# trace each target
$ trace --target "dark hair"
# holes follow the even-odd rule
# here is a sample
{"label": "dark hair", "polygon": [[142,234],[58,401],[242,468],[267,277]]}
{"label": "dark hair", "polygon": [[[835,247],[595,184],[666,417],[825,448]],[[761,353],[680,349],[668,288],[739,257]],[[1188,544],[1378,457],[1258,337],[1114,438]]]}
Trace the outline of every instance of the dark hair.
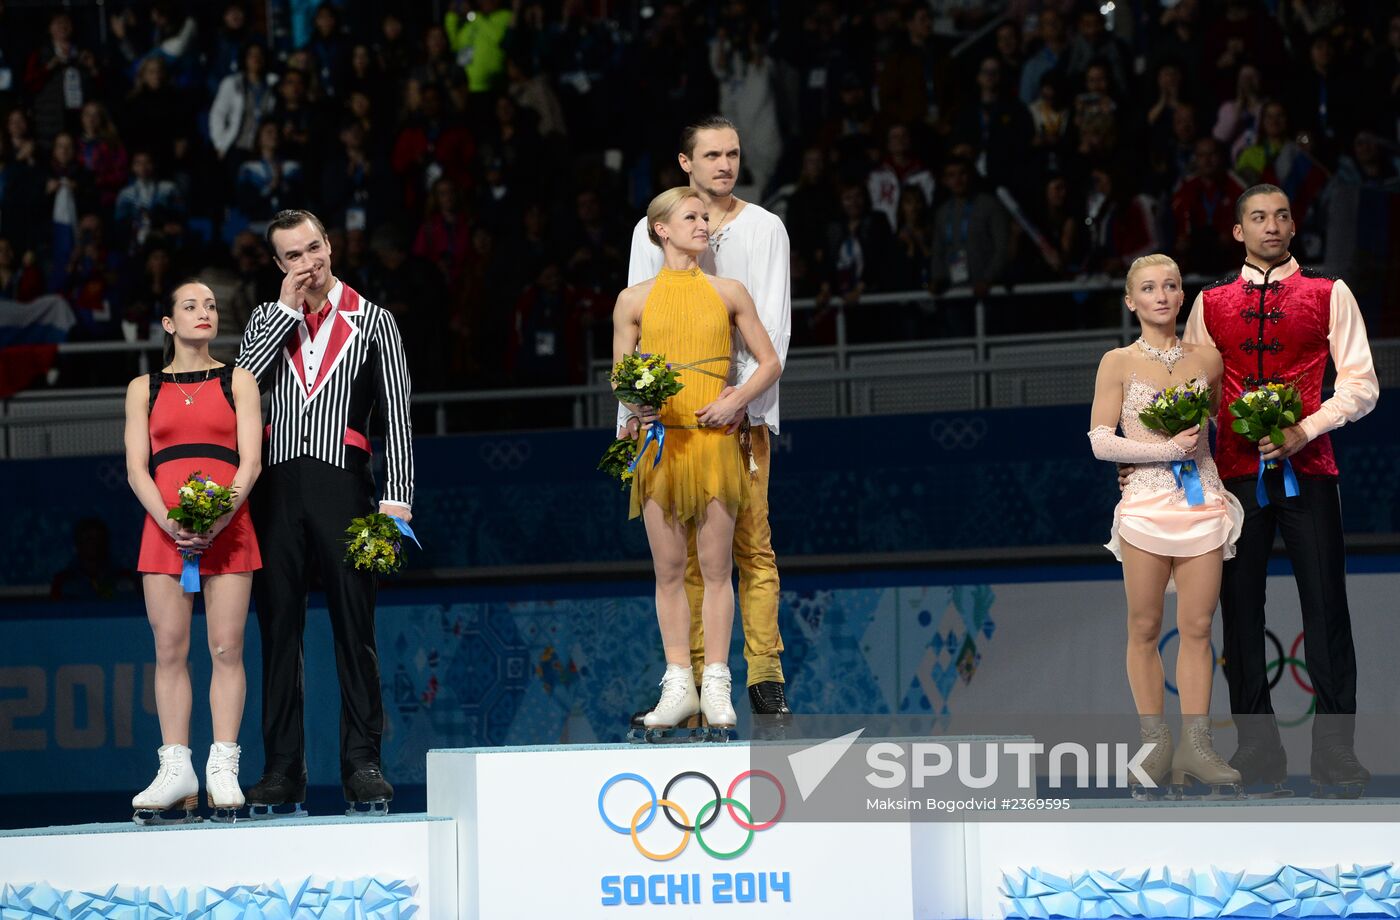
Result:
{"label": "dark hair", "polygon": [[299,209],[285,209],[278,212],[267,225],[266,234],[266,240],[276,255],[276,249],[273,239],[275,232],[293,229],[306,222],[310,222],[314,228],[318,231],[323,239],[327,236],[325,228],[320,219],[310,211]]}
{"label": "dark hair", "polygon": [[733,130],[738,134],[736,125],[730,120],[719,114],[713,114],[689,124],[682,131],[679,144],[679,152],[689,158],[693,156],[697,136],[700,131],[707,130]]}
{"label": "dark hair", "polygon": [[[182,280],[173,287],[169,296],[165,298],[160,307],[159,318],[173,318],[176,293],[185,286],[192,284],[198,284],[212,291],[208,284],[196,276],[190,276]],[[172,333],[164,332],[162,355],[162,367],[172,363],[174,356],[174,339]]]}
{"label": "dark hair", "polygon": [[1235,205],[1235,222],[1238,224],[1242,223],[1245,205],[1249,199],[1260,195],[1277,194],[1283,195],[1287,201],[1287,193],[1281,188],[1276,185],[1265,183],[1259,183],[1245,190],[1238,198]]}
{"label": "dark hair", "polygon": [[247,59],[250,53],[255,49],[263,52],[263,65],[265,73],[268,69],[268,59],[267,48],[257,41],[248,41],[240,50],[238,61],[240,69],[246,74]]}

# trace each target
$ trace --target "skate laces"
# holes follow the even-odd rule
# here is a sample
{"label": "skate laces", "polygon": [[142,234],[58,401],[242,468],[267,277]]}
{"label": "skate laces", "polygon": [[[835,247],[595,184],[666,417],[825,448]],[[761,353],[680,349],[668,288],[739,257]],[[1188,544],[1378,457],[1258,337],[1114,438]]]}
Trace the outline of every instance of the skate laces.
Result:
{"label": "skate laces", "polygon": [[1191,731],[1192,743],[1196,753],[1206,761],[1216,766],[1223,765],[1228,766],[1222,757],[1214,750],[1212,742],[1213,736],[1211,728],[1207,725],[1193,726]]}
{"label": "skate laces", "polygon": [[157,774],[144,793],[156,794],[172,783],[177,774],[182,758],[180,747],[172,744],[169,748],[158,751],[159,764]]}
{"label": "skate laces", "polygon": [[220,751],[216,746],[213,750],[207,764],[207,772],[212,774],[226,772],[238,773],[241,750],[238,746],[234,746],[228,751]]}
{"label": "skate laces", "polygon": [[660,683],[661,693],[657,708],[679,704],[688,697],[689,683],[688,679],[690,672],[686,669],[674,669],[668,668]]}
{"label": "skate laces", "polygon": [[728,669],[719,669],[711,670],[707,669],[702,681],[702,691],[712,708],[715,704],[721,703],[727,706],[731,705],[732,685],[732,677]]}

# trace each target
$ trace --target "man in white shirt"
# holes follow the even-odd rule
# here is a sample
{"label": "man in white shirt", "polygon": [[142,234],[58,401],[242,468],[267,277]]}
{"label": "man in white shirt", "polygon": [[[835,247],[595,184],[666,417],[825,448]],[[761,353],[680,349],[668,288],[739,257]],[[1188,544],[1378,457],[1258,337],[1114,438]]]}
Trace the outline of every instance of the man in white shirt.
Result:
{"label": "man in white shirt", "polygon": [[[739,281],[747,288],[780,359],[785,362],[791,333],[791,279],[788,235],[780,218],[756,204],[740,200],[732,194],[740,169],[740,139],[732,121],[714,115],[685,128],[677,160],[706,205],[711,248],[701,256],[701,267],[707,273]],[[778,626],[780,584],[768,519],[770,436],[779,433],[778,388],[777,383],[748,404],[747,415],[756,470],[751,486],[750,501],[736,519],[734,553],[739,575],[739,605],[744,637],[751,710],[758,715],[788,715],[780,654],[783,648]],[[692,614],[691,649],[697,684],[704,661],[703,627],[700,615],[703,587],[692,536],[686,582]],[[662,265],[662,251],[649,241],[644,217],[634,229],[628,275],[629,286],[656,276]],[[735,331],[735,383],[743,384],[759,365]],[[636,429],[638,422],[626,405],[620,405],[618,419],[619,435]]]}

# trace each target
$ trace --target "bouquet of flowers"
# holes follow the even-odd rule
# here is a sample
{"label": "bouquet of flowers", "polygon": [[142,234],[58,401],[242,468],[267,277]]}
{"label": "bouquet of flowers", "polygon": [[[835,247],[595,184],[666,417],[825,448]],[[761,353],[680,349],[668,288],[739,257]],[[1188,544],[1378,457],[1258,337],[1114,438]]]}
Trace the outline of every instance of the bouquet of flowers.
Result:
{"label": "bouquet of flowers", "polygon": [[[1149,429],[1163,432],[1170,437],[1195,426],[1206,426],[1211,415],[1212,388],[1203,379],[1195,378],[1182,385],[1167,387],[1155,395],[1149,405],[1139,413],[1139,420]],[[1178,485],[1183,489],[1189,506],[1204,505],[1204,493],[1194,459],[1187,458],[1172,462],[1171,466]]]}
{"label": "bouquet of flowers", "polygon": [[[659,412],[667,400],[685,388],[677,373],[662,354],[632,354],[626,356],[615,365],[610,376],[616,398],[624,404],[649,407]],[[645,439],[628,466],[628,471],[634,471],[637,463],[652,441],[656,442],[657,450],[653,460],[653,467],[660,462],[665,440],[665,427],[658,421],[654,421],[648,431]]]}
{"label": "bouquet of flowers", "polygon": [[373,513],[352,520],[346,530],[346,561],[358,570],[367,570],[381,575],[395,573],[403,566],[402,538],[407,537],[417,544],[416,537],[407,523],[400,518],[382,513]]}
{"label": "bouquet of flowers", "polygon": [[659,410],[666,401],[684,388],[678,374],[661,354],[632,354],[626,356],[615,365],[610,377],[617,399],[624,404],[647,406]]}
{"label": "bouquet of flowers", "polygon": [[[168,511],[167,517],[180,523],[185,529],[195,533],[208,533],[219,519],[233,510],[235,492],[232,488],[221,485],[199,471],[194,471],[178,489],[179,504]],[[200,552],[182,551],[183,566],[181,577],[181,587],[187,593],[198,593],[200,589],[199,564]]]}
{"label": "bouquet of flowers", "polygon": [[[1303,418],[1303,403],[1296,387],[1290,384],[1270,383],[1262,387],[1244,393],[1228,407],[1235,419],[1231,429],[1256,445],[1266,437],[1277,447],[1285,444],[1283,429],[1297,424]],[[1286,498],[1298,495],[1297,479],[1289,459],[1261,461],[1255,494],[1261,507],[1269,504],[1263,481],[1264,471],[1275,469],[1282,465]]]}
{"label": "bouquet of flowers", "polygon": [[638,443],[634,438],[624,437],[616,440],[606,449],[598,466],[599,470],[620,481],[621,488],[625,489],[629,486],[635,475],[634,470],[635,461],[638,451]]}
{"label": "bouquet of flowers", "polygon": [[1211,416],[1212,388],[1203,380],[1195,378],[1182,385],[1167,387],[1155,395],[1151,403],[1139,415],[1141,422],[1149,429],[1165,432],[1169,437],[1195,426],[1204,426]]}

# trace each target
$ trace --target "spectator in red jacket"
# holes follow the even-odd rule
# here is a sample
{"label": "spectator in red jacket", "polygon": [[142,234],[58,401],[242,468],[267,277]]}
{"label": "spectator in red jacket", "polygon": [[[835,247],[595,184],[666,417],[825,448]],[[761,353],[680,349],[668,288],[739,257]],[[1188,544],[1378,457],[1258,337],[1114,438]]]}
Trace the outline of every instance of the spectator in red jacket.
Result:
{"label": "spectator in red jacket", "polygon": [[435,265],[441,273],[444,280],[454,285],[459,281],[471,244],[471,229],[461,207],[461,195],[452,179],[443,176],[434,183],[427,206],[425,218],[419,229],[413,245],[412,254]]}
{"label": "spectator in red jacket", "polygon": [[422,207],[427,193],[439,178],[446,176],[454,180],[458,189],[467,190],[471,184],[470,166],[475,152],[475,143],[465,128],[457,124],[445,107],[443,90],[438,84],[430,83],[422,87],[419,98],[419,107],[400,132],[394,145],[391,163],[393,171],[400,176],[403,186],[403,200],[405,208],[416,211]]}
{"label": "spectator in red jacket", "polygon": [[129,162],[128,155],[109,113],[102,103],[94,101],[84,104],[81,117],[81,132],[78,147],[78,159],[91,174],[100,206],[105,209],[112,208],[120,191],[127,184]]}
{"label": "spectator in red jacket", "polygon": [[1182,183],[1173,197],[1172,206],[1176,234],[1175,249],[1188,272],[1214,273],[1224,271],[1237,262],[1238,244],[1233,240],[1234,204],[1245,189],[1235,177],[1226,171],[1224,154],[1220,142],[1212,137],[1203,137],[1196,142],[1193,175]]}

